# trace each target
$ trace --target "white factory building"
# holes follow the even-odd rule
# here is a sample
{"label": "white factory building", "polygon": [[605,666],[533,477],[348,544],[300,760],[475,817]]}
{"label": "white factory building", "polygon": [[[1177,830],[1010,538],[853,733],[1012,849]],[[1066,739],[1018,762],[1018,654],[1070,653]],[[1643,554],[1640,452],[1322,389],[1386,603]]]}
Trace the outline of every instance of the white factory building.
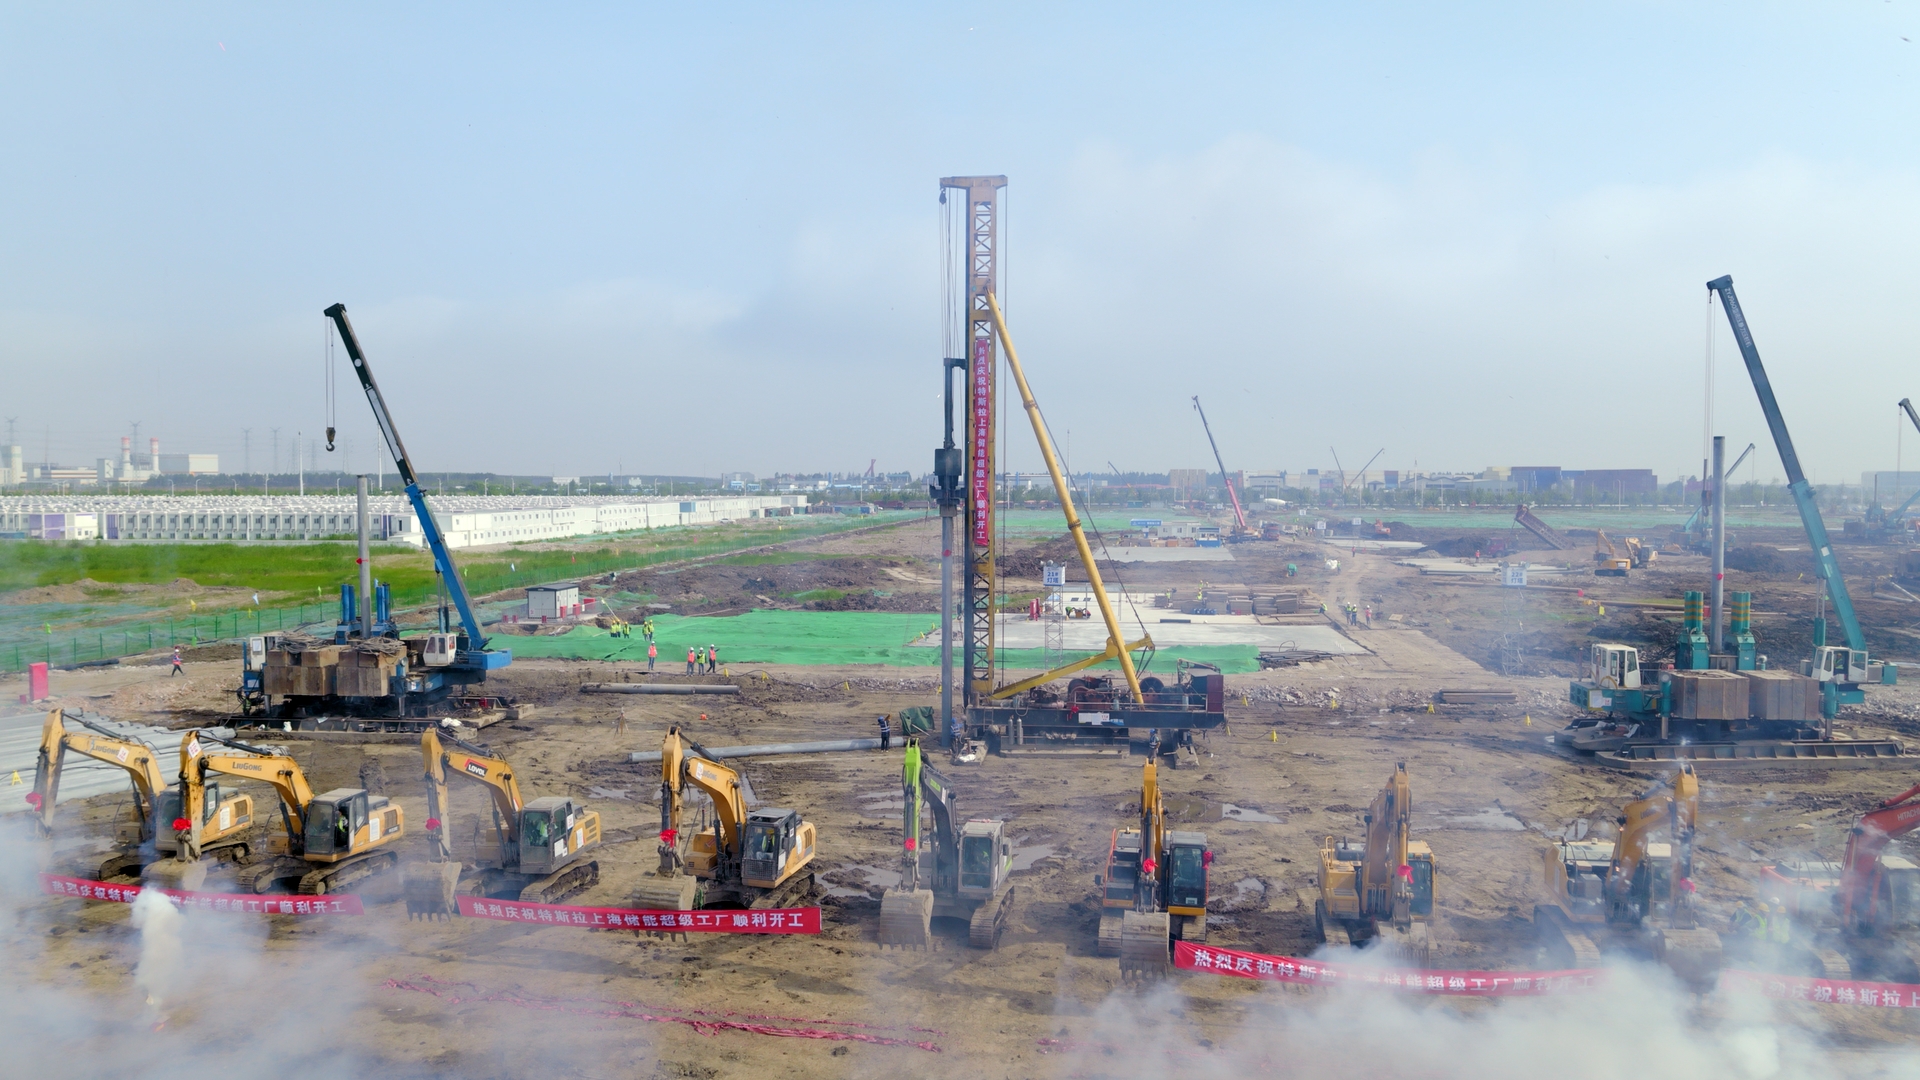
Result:
{"label": "white factory building", "polygon": [[[229,541],[349,538],[357,533],[355,496],[276,496],[231,497],[203,496],[34,496],[0,499],[0,535],[41,539],[99,539],[104,541],[183,540]],[[609,498],[551,496],[427,496],[449,548],[547,540],[808,513],[805,495],[727,495],[695,498]],[[402,496],[380,495],[368,500],[373,537],[423,547],[425,540],[410,503]]]}

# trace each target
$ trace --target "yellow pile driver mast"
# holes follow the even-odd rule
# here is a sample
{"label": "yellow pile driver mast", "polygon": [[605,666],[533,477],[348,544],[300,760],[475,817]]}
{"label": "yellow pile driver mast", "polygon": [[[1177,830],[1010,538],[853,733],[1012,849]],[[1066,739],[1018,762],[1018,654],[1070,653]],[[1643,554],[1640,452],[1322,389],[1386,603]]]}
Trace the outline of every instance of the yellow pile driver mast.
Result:
{"label": "yellow pile driver mast", "polygon": [[[966,718],[970,734],[986,737],[990,746],[1011,733],[1018,742],[1025,733],[1052,738],[1148,741],[1149,731],[1161,731],[1169,753],[1190,741],[1190,731],[1224,724],[1224,679],[1209,665],[1183,665],[1176,687],[1138,673],[1131,652],[1154,647],[1148,635],[1127,643],[1117,607],[1108,595],[1071,495],[1065,472],[1011,340],[998,299],[999,191],[1007,185],[1005,176],[942,178],[942,200],[951,189],[965,192],[964,332],[966,372],[965,578],[963,659]],[[994,529],[997,468],[994,449],[997,426],[995,403],[996,349],[1003,353],[1031,425],[1108,636],[1105,650],[1031,678],[996,687],[995,622],[1000,607]],[[1074,679],[1063,693],[1046,685],[1106,661],[1119,662],[1121,684],[1100,675]]]}

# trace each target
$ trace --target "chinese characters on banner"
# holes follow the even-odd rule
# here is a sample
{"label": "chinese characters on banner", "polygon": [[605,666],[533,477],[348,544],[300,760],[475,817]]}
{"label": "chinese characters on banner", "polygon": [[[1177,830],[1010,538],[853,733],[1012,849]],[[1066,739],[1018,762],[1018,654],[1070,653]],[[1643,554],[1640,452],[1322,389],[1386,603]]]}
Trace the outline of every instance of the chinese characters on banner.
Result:
{"label": "chinese characters on banner", "polygon": [[[359,897],[349,894],[332,894],[324,896],[266,896],[250,894],[218,894],[159,889],[186,910],[306,916],[329,915],[363,915],[364,911]],[[144,888],[136,884],[122,885],[41,873],[40,880],[45,894],[100,901],[131,903]]]}
{"label": "chinese characters on banner", "polygon": [[1385,968],[1359,965],[1336,964],[1201,946],[1186,942],[1175,942],[1175,966],[1180,969],[1263,980],[1322,986],[1349,985],[1375,987],[1422,993],[1474,996],[1535,996],[1592,989],[1604,982],[1604,973],[1594,968],[1547,971],[1481,971]]}
{"label": "chinese characters on banner", "polygon": [[972,393],[971,488],[974,527],[972,543],[978,554],[990,550],[992,541],[993,482],[991,456],[993,372],[993,339],[989,334],[973,338],[973,355],[971,367]]}
{"label": "chinese characters on banner", "polygon": [[458,895],[457,902],[461,916],[545,925],[666,931],[759,934],[817,934],[821,932],[820,908],[748,910],[669,911],[539,904]]}
{"label": "chinese characters on banner", "polygon": [[1727,968],[1720,973],[1719,989],[1723,991],[1746,991],[1777,999],[1868,1008],[1903,1009],[1920,1009],[1920,985],[1845,981],[1778,975]]}

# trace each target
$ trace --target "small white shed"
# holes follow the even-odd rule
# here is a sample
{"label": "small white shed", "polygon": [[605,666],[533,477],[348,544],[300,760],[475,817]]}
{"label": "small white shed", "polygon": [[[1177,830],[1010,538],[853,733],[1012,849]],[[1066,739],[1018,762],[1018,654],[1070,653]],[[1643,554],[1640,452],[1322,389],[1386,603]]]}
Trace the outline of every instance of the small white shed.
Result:
{"label": "small white shed", "polygon": [[528,601],[528,614],[530,618],[562,618],[580,613],[579,587],[577,583],[532,586],[527,589]]}

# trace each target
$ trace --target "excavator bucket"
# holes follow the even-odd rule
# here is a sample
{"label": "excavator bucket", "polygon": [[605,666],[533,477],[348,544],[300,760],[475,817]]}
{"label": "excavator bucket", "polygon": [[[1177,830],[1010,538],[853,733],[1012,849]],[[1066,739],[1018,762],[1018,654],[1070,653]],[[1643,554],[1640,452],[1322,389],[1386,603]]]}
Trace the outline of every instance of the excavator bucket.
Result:
{"label": "excavator bucket", "polygon": [[410,866],[406,869],[403,885],[403,898],[410,918],[451,918],[457,911],[455,896],[461,873],[461,863],[450,860]]}
{"label": "excavator bucket", "polygon": [[1722,941],[1718,933],[1710,929],[1665,929],[1660,932],[1660,959],[1684,985],[1698,994],[1712,989],[1717,982],[1723,963]]}
{"label": "excavator bucket", "polygon": [[158,888],[192,892],[202,890],[209,867],[204,860],[185,860],[169,858],[147,864],[141,872],[143,883]]}
{"label": "excavator bucket", "polygon": [[930,890],[892,889],[883,894],[877,942],[884,946],[907,948],[930,948],[933,942],[930,927],[930,922],[934,906],[934,893]]}
{"label": "excavator bucket", "polygon": [[1120,966],[1124,978],[1156,979],[1165,977],[1171,968],[1170,917],[1166,912],[1146,913],[1127,911],[1122,916]]}
{"label": "excavator bucket", "polygon": [[697,880],[691,876],[679,875],[672,877],[645,876],[641,879],[634,893],[633,904],[642,910],[668,911],[685,911],[694,909],[697,889]]}

